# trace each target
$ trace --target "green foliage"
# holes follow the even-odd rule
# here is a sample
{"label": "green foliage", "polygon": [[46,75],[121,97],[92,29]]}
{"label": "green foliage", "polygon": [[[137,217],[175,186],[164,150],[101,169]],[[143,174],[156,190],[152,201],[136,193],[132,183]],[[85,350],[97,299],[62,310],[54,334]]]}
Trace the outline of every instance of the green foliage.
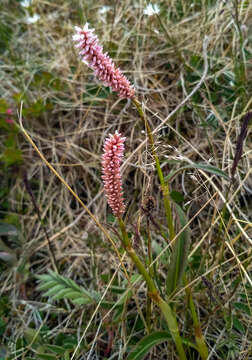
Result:
{"label": "green foliage", "polygon": [[146,355],[151,349],[152,348],[157,345],[164,342],[169,341],[172,339],[170,333],[165,331],[156,331],[142,338],[132,350],[129,355],[127,359],[128,360],[139,360],[144,359]]}
{"label": "green foliage", "polygon": [[218,176],[223,177],[227,180],[230,180],[229,176],[223,171],[216,167],[211,165],[200,163],[193,163],[189,165],[186,165],[178,169],[171,171],[168,176],[165,177],[165,180],[168,181],[172,181],[177,175],[179,173],[189,169],[199,169],[205,172]]}
{"label": "green foliage", "polygon": [[6,111],[10,108],[7,103],[4,99],[0,99],[0,131],[3,132],[5,140],[1,142],[4,144],[0,150],[0,161],[4,163],[6,169],[7,168],[13,165],[18,165],[23,162],[23,158],[21,150],[19,149],[17,136],[18,134],[18,129],[13,120],[14,114],[8,115]]}
{"label": "green foliage", "polygon": [[87,84],[86,87],[86,91],[87,92],[83,93],[83,103],[85,104],[89,104],[96,105],[103,101],[108,97],[110,93],[110,89],[101,85],[100,86],[92,84]]}
{"label": "green foliage", "polygon": [[[181,282],[183,276],[187,265],[188,256],[190,244],[190,233],[188,228],[186,228],[179,237],[176,241],[172,251],[170,264],[167,271],[167,277],[166,281],[167,287],[167,294],[170,295],[174,292]],[[180,222],[181,228],[184,228],[188,221],[184,212],[180,206],[176,203],[176,208]]]}
{"label": "green foliage", "polygon": [[25,357],[26,359],[31,358],[31,359],[58,360],[56,359],[62,360],[64,359],[69,360],[69,354],[74,351],[74,349],[77,343],[77,340],[75,336],[66,334],[59,333],[56,338],[53,344],[49,343],[47,336],[43,336],[42,329],[35,330],[37,329],[27,328],[24,333],[24,340],[28,348],[30,349],[29,353],[32,353],[32,357]]}
{"label": "green foliage", "polygon": [[0,23],[0,54],[2,54],[7,50],[9,42],[10,42],[12,35],[13,31],[11,27],[10,26],[5,24],[1,22]]}
{"label": "green foliage", "polygon": [[49,110],[51,110],[53,106],[48,100],[46,101],[40,98],[39,98],[34,102],[32,103],[28,106],[24,106],[23,111],[23,116],[32,118],[36,117],[40,117],[41,115]]}
{"label": "green foliage", "polygon": [[2,336],[5,330],[6,326],[6,322],[0,317],[0,336]]}
{"label": "green foliage", "polygon": [[[172,340],[172,338],[170,332],[166,331],[156,331],[143,337],[133,348],[127,358],[127,360],[138,360],[145,359],[147,354],[153,347],[165,342]],[[187,339],[182,339],[182,342],[190,347],[194,349],[198,349],[197,348],[192,342],[185,340]]]}
{"label": "green foliage", "polygon": [[46,297],[51,297],[54,301],[63,299],[67,299],[71,301],[75,305],[84,305],[93,303],[97,302],[99,298],[98,294],[94,292],[89,292],[82,287],[79,286],[72,280],[56,273],[50,270],[49,270],[48,274],[38,275],[37,277],[40,281],[38,288],[38,290],[48,290],[42,295]]}
{"label": "green foliage", "polygon": [[173,190],[170,194],[171,199],[175,202],[179,204],[180,203],[182,203],[184,201],[184,197],[182,193],[177,191]]}

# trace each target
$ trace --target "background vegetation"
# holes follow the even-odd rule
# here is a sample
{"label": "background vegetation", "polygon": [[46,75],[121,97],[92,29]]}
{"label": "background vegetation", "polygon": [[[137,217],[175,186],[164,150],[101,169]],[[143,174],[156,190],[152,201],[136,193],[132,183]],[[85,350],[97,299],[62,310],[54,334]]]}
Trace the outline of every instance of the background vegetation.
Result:
{"label": "background vegetation", "polygon": [[[146,138],[143,125],[136,110],[130,101],[120,99],[95,79],[92,72],[79,59],[71,38],[74,32],[74,25],[82,26],[86,21],[95,29],[105,49],[135,86],[137,97],[142,103],[153,130],[182,102],[207,71],[203,84],[155,135],[156,148],[165,177],[184,166],[190,166],[170,177],[171,199],[183,208],[189,222],[186,227],[190,231],[191,243],[186,272],[201,325],[209,351],[209,359],[252,359],[251,224],[252,211],[251,150],[251,124],[250,120],[252,80],[252,3],[248,0],[173,0],[157,2],[156,14],[149,14],[146,1],[35,0],[31,1],[2,0],[0,6],[0,161],[1,168],[0,207],[0,317],[0,359],[125,359],[136,343],[146,335],[145,325],[146,291],[139,281],[131,287],[126,279],[117,254],[76,199],[50,170],[20,129],[20,121],[42,154],[109,232],[123,255],[117,236],[117,226],[104,197],[101,177],[101,157],[104,138],[117,129],[127,137],[125,158],[127,162],[123,169],[127,229],[137,252],[144,259],[146,255],[149,222],[156,276],[160,283],[165,282],[169,258],[167,246],[159,230],[162,225],[167,237],[167,231],[160,187],[147,143],[135,151]],[[193,327],[188,308],[188,298],[182,285],[172,296],[182,336],[193,341]],[[146,356],[150,359],[177,359],[175,347],[166,334],[165,341],[157,341]],[[151,318],[152,330],[167,331],[166,324],[154,306]],[[136,271],[126,256],[122,259],[132,282],[139,280]],[[151,213],[155,221],[151,223],[142,208],[150,195],[154,203]],[[188,345],[187,359],[199,359],[198,352]],[[198,164],[219,169],[205,176]],[[203,45],[207,35],[208,43],[206,51],[208,68],[204,62]],[[238,142],[241,158],[233,167]],[[178,232],[179,220],[174,209],[173,213]],[[239,137],[242,128],[245,137]]]}

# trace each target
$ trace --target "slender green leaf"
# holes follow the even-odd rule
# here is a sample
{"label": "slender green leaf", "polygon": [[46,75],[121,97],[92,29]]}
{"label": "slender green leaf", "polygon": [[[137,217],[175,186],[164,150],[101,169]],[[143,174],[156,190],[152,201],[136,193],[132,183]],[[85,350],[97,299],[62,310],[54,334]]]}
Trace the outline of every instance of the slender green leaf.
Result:
{"label": "slender green leaf", "polygon": [[45,344],[44,347],[46,350],[50,350],[50,351],[60,355],[64,354],[66,351],[66,349],[62,347],[57,345]]}
{"label": "slender green leaf", "polygon": [[57,360],[57,357],[54,355],[49,354],[37,353],[36,356],[36,358],[44,360]]}
{"label": "slender green leaf", "polygon": [[243,303],[239,302],[239,303],[237,302],[235,303],[234,304],[235,308],[239,309],[240,310],[250,316],[252,315],[252,313],[251,308],[247,305]]}
{"label": "slender green leaf", "polygon": [[217,176],[223,177],[228,180],[230,180],[229,176],[223,171],[218,168],[217,167],[206,164],[198,163],[199,164],[193,163],[192,164],[184,166],[176,170],[170,172],[168,176],[165,177],[165,181],[171,182],[169,181],[171,181],[175,178],[177,174],[183,171],[190,169],[199,169],[206,172],[210,173]]}
{"label": "slender green leaf", "polygon": [[[190,237],[188,228],[186,228],[181,234],[178,239],[177,239],[171,255],[171,261],[168,270],[166,282],[167,288],[167,294],[170,295],[179,285],[182,279],[185,270],[187,265],[188,254],[190,245]],[[176,203],[176,207],[182,229],[187,223],[187,219],[185,214],[181,207]]]}
{"label": "slender green leaf", "polygon": [[72,299],[73,304],[79,305],[83,305],[92,303],[93,301],[92,299],[83,297],[79,297],[75,299]]}
{"label": "slender green leaf", "polygon": [[62,284],[55,284],[54,287],[53,287],[46,292],[43,296],[51,297],[52,296],[62,290]]}
{"label": "slender green leaf", "polygon": [[140,340],[130,353],[127,359],[128,360],[140,360],[144,358],[146,354],[150,351],[151,348],[159,344],[172,339],[170,333],[165,331],[156,331],[151,334],[147,335]]}
{"label": "slender green leaf", "polygon": [[53,288],[57,283],[56,284],[54,280],[50,280],[48,281],[44,280],[42,281],[47,281],[43,283],[38,286],[38,290],[47,290]]}
{"label": "slender green leaf", "polygon": [[[55,300],[59,300],[64,298],[68,298],[68,296],[72,291],[72,289],[66,288],[68,289],[63,289],[61,290],[56,294],[52,296],[52,299]],[[41,290],[41,287],[40,288]]]}
{"label": "slender green leaf", "polygon": [[233,316],[233,327],[240,332],[240,333],[245,334],[246,331],[245,330],[243,323],[239,320],[237,316]]}

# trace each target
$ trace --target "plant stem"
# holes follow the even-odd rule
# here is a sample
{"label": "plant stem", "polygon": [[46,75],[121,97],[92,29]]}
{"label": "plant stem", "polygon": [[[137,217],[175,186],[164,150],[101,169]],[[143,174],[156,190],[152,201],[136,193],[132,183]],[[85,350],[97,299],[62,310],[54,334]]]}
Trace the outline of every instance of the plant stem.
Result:
{"label": "plant stem", "polygon": [[161,310],[166,320],[173,339],[176,345],[177,350],[180,358],[182,360],[186,360],[186,355],[183,348],[182,340],[179,333],[178,325],[177,320],[169,304],[166,302],[159,296],[158,301],[157,299],[157,304]]}
{"label": "plant stem", "polygon": [[208,349],[205,342],[204,336],[203,336],[199,320],[198,319],[197,314],[194,303],[193,301],[191,288],[188,286],[188,282],[185,274],[184,277],[184,283],[186,286],[186,290],[185,290],[189,301],[189,305],[194,326],[196,344],[197,344],[198,351],[202,359],[203,360],[207,360],[208,356]]}
{"label": "plant stem", "polygon": [[178,325],[175,314],[173,312],[169,304],[164,301],[161,297],[153,281],[141,260],[139,258],[135,251],[132,247],[123,221],[120,217],[118,220],[122,235],[121,239],[124,247],[128,255],[131,259],[143,277],[147,285],[148,289],[148,294],[151,299],[157,304],[162,312],[164,317],[166,320],[169,329],[176,346],[178,354],[179,354],[180,360],[187,360],[185,352],[183,346],[181,337],[180,337]]}
{"label": "plant stem", "polygon": [[[154,278],[154,276],[153,265],[151,265],[153,260],[152,253],[152,241],[151,237],[150,226],[148,216],[147,218],[147,234],[148,240],[147,238],[148,244],[148,265],[149,273],[152,278]],[[146,322],[148,326],[149,331],[150,333],[151,327],[151,321],[152,305],[152,301],[150,297],[148,296],[147,295],[146,314]]]}
{"label": "plant stem", "polygon": [[167,221],[169,232],[170,237],[170,241],[172,241],[175,236],[174,226],[173,223],[171,207],[170,200],[170,194],[169,187],[168,183],[165,182],[163,173],[160,164],[160,162],[155,150],[155,146],[154,139],[152,133],[151,128],[147,119],[144,113],[141,105],[139,101],[135,98],[131,99],[135,105],[140,116],[140,117],[144,123],[146,129],[150,145],[151,145],[151,151],[154,158],[159,179],[164,198],[164,204]]}
{"label": "plant stem", "polygon": [[141,261],[132,247],[126,231],[125,225],[122,219],[118,218],[119,225],[122,233],[122,241],[125,249],[127,253],[130,257],[136,266],[139,271],[142,275],[144,279],[147,284],[149,291],[155,296],[157,292],[154,282],[150,276],[144,265]]}

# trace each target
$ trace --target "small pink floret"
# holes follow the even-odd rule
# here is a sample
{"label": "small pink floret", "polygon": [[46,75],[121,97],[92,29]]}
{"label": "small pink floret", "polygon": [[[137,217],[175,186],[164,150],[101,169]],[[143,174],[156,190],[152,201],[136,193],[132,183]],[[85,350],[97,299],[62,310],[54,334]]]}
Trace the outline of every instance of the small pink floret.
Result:
{"label": "small pink floret", "polygon": [[72,36],[73,41],[76,42],[75,47],[80,50],[79,53],[81,57],[83,62],[85,63],[95,71],[95,74],[99,80],[103,82],[106,86],[110,86],[113,91],[118,92],[120,97],[125,98],[132,98],[135,93],[134,89],[127,78],[123,75],[119,68],[116,69],[114,64],[112,60],[107,54],[103,52],[102,46],[100,46],[97,36],[93,34],[94,29],[88,29],[88,23],[86,23],[82,30],[80,27],[75,26],[76,34]]}
{"label": "small pink floret", "polygon": [[102,177],[106,196],[113,213],[117,217],[121,217],[125,210],[123,195],[122,183],[120,171],[120,165],[123,157],[125,137],[122,137],[121,134],[116,131],[114,135],[110,134],[108,138],[105,140],[104,147],[104,153],[102,157],[102,170],[103,174]]}
{"label": "small pink floret", "polygon": [[6,114],[11,115],[12,115],[13,112],[11,108],[9,108],[6,110]]}

